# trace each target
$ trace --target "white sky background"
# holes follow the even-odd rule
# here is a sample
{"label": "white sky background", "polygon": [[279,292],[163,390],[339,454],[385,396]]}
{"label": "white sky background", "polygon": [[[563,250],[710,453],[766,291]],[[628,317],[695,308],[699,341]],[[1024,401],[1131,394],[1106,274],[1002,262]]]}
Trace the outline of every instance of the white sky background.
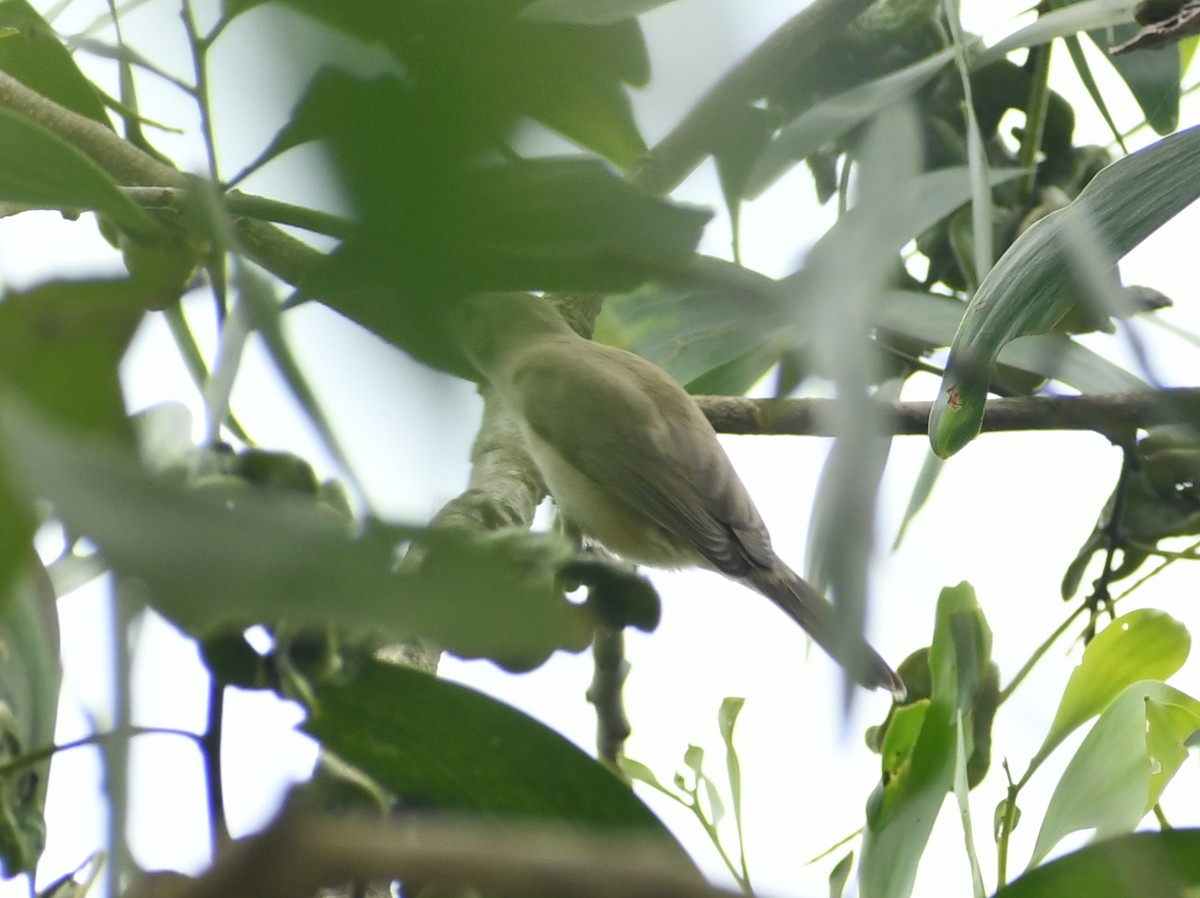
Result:
{"label": "white sky background", "polygon": [[[627,750],[669,782],[689,741],[707,747],[709,772],[720,781],[724,765],[715,717],[723,696],[747,697],[738,727],[750,871],[761,895],[825,895],[827,870],[844,852],[808,869],[803,863],[861,825],[863,804],[878,778],[877,758],[862,748],[861,732],[886,713],[887,697],[859,692],[853,720],[841,720],[837,669],[766,601],[712,574],[653,575],[663,599],[663,623],[653,635],[630,634],[627,704],[635,731]],[[878,525],[879,554],[871,628],[872,641],[894,664],[930,639],[938,590],[966,579],[974,583],[992,628],[1003,684],[1070,610],[1058,598],[1058,583],[1115,482],[1120,454],[1097,435],[985,435],[954,459],[897,554],[887,554],[927,447],[924,438],[897,439],[888,467]],[[352,459],[381,515],[420,522],[462,489],[479,405],[470,386],[425,369],[331,313],[314,307],[292,315],[295,347],[351,449]],[[681,0],[644,17],[654,73],[650,88],[634,97],[646,138],[654,143],[712,81],[800,6],[775,0]],[[298,88],[286,78],[285,50],[264,37],[266,15],[246,18],[222,37],[213,60],[218,137],[227,176],[259,152],[280,124]],[[183,740],[165,736],[135,741],[138,780],[132,802],[133,850],[143,866],[198,870],[206,859],[199,755]],[[231,824],[241,833],[268,820],[284,782],[304,775],[313,758],[305,740],[290,731],[299,716],[251,694],[229,700],[227,768]],[[801,569],[813,491],[827,444],[814,438],[725,438],[725,443],[785,558]],[[1040,743],[1076,655],[1064,641],[998,715],[992,775],[973,795],[976,839],[987,883],[995,876],[990,821],[1005,786],[997,762],[1007,756],[1018,776]],[[442,672],[526,709],[591,751],[594,721],[583,694],[592,674],[588,656],[559,656],[535,673],[513,678],[482,662],[444,661]],[[120,263],[90,225],[24,215],[0,223],[0,277],[16,288],[44,276],[112,271]],[[204,688],[193,649],[165,625],[153,624],[140,644],[135,681],[136,723],[194,729],[203,727]],[[74,739],[109,716],[105,621],[93,592],[62,599],[67,670],[58,740]],[[830,221],[833,211],[816,207],[808,179],[795,176],[745,209],[742,240],[745,262],[769,274],[787,273]],[[84,750],[59,756],[52,775],[44,882],[79,864],[103,839],[95,752]],[[233,401],[237,414],[265,447],[291,450],[330,470],[325,454],[257,352],[249,354]],[[1152,237],[1122,265],[1126,282],[1153,285],[1177,301],[1167,318],[1200,332],[1188,248],[1197,245],[1194,208]],[[160,326],[147,326],[125,368],[131,407],[180,398],[199,413],[198,399]],[[139,50],[180,73],[189,70],[173,0],[155,0],[126,18],[127,38]],[[918,894],[969,894],[970,884],[956,812],[946,807],[918,881]],[[1014,837],[1011,869],[1024,866],[1047,798],[1078,737],[1056,753],[1023,793],[1024,824]],[[286,157],[246,185],[247,189],[311,204],[336,202],[299,161]],[[1180,565],[1139,592],[1139,600],[1197,623],[1192,569]],[[143,78],[141,99],[148,115],[194,130],[194,111],[178,93]],[[1200,823],[1195,797],[1200,771],[1190,758],[1167,794],[1165,813],[1175,824]],[[721,878],[722,868],[691,817],[647,796],[708,872]],[[967,30],[999,37],[1024,3],[967,0]],[[1059,71],[1055,86],[1077,105],[1077,140],[1108,141],[1070,71]],[[1154,342],[1164,381],[1195,384],[1195,354]],[[1139,119],[1124,89],[1098,59],[1094,69],[1120,124]],[[714,175],[706,165],[674,196],[721,209]],[[159,142],[176,159],[200,168],[200,144],[167,137]],[[78,0],[62,27],[85,25],[105,4]],[[705,236],[704,251],[727,255],[727,226],[716,222]],[[1200,694],[1196,663],[1173,681],[1186,692]],[[98,62],[87,71],[116,90],[111,64]],[[929,398],[936,381],[914,381],[910,398]],[[25,893],[23,885],[0,885],[0,897]],[[1200,121],[1191,102],[1181,118],[1184,126]],[[235,60],[236,76],[220,75]]]}

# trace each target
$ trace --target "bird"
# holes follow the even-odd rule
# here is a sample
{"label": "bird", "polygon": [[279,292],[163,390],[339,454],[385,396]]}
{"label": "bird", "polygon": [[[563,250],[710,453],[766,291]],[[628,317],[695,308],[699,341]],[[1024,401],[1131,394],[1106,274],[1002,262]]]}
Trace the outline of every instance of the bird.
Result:
{"label": "bird", "polygon": [[589,538],[630,563],[663,569],[708,568],[739,582],[774,602],[863,687],[889,689],[898,700],[905,694],[901,679],[863,638],[839,639],[834,605],[775,554],[766,525],[701,408],[677,381],[645,358],[577,335],[549,302],[531,294],[475,294],[461,300],[450,315],[452,338],[479,382],[485,382],[511,416],[562,517]]}

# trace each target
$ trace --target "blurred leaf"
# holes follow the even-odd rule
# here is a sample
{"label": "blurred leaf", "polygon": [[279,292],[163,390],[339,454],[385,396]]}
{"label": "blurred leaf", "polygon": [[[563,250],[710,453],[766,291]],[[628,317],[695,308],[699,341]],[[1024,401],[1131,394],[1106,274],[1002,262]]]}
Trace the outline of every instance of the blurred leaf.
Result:
{"label": "blurred leaf", "polygon": [[587,25],[608,25],[632,18],[657,7],[665,5],[674,0],[535,0],[519,13],[519,17],[527,21]]}
{"label": "blurred leaf", "polygon": [[1038,16],[1034,21],[997,42],[971,62],[974,68],[980,68],[1000,60],[1013,51],[1046,43],[1056,38],[1074,35],[1081,31],[1118,26],[1130,22],[1131,0],[1086,0]]}
{"label": "blurred leaf", "polygon": [[829,892],[830,898],[842,898],[851,873],[853,868],[854,853],[850,852],[834,866],[829,875]]}
{"label": "blurred leaf", "polygon": [[1161,136],[1178,128],[1181,93],[1180,81],[1183,74],[1179,48],[1175,46],[1163,48],[1157,52],[1146,52],[1116,55],[1108,52],[1111,47],[1121,44],[1134,37],[1140,29],[1135,23],[1127,22],[1104,29],[1094,29],[1088,32],[1089,36],[1116,70],[1129,89],[1149,124]]}
{"label": "blurred leaf", "polygon": [[1106,581],[1111,584],[1136,572],[1161,540],[1200,533],[1200,493],[1196,485],[1200,476],[1200,444],[1193,430],[1186,426],[1159,426],[1150,428],[1136,443],[1134,457],[1126,461],[1127,469],[1105,505],[1093,530],[1065,572],[1061,589],[1064,599],[1074,595],[1093,556],[1100,552],[1107,552],[1112,539],[1114,510],[1120,510],[1117,547],[1121,553],[1121,562],[1106,573]]}
{"label": "blurred leaf", "polygon": [[[449,140],[452,153],[484,147],[490,150],[519,116],[529,116],[621,166],[631,163],[645,149],[623,84],[643,85],[649,77],[649,64],[639,24],[633,19],[606,25],[559,24],[524,20],[518,14],[528,0],[448,0],[411,0],[402,4],[381,5],[373,0],[344,0],[333,4],[317,0],[281,0],[281,4],[367,43],[385,46],[405,73],[405,87],[413,103],[380,111],[380,122],[371,130],[432,146]],[[224,3],[227,16],[237,14],[258,3]],[[366,148],[380,163],[388,157],[385,143]],[[473,131],[465,144],[459,139]]]}
{"label": "blurred leaf", "polygon": [[318,688],[316,703],[304,728],[337,755],[397,794],[406,809],[464,812],[497,819],[551,820],[587,826],[637,830],[679,856],[681,863],[691,864],[668,830],[616,775],[558,734],[519,711],[472,690],[405,667],[370,660],[346,679],[339,678]]}
{"label": "blurred leaf", "polygon": [[455,292],[495,292],[507,290],[549,290],[569,292],[614,292],[630,290],[654,275],[683,273],[711,213],[666,202],[637,191],[596,159],[557,158],[493,166],[462,175],[446,205],[425,215],[421,233],[398,234],[390,225],[374,229],[367,225],[335,251],[301,286],[306,296],[318,298],[387,339],[436,365],[440,361],[429,356],[446,348],[430,345],[436,337],[438,301]]}
{"label": "blurred leaf", "polygon": [[856,87],[807,110],[783,129],[762,154],[747,180],[746,196],[752,198],[761,193],[795,164],[882,111],[904,100],[934,77],[953,57],[953,50],[947,49],[883,77]]}
{"label": "blurred leaf", "polygon": [[1030,860],[1030,867],[1042,860],[1065,835],[1081,830],[1095,828],[1097,839],[1132,830],[1151,808],[1187,754],[1183,741],[1200,728],[1200,702],[1160,682],[1147,680],[1128,687],[1109,704],[1070,761],[1052,795]]}
{"label": "blurred leaf", "polygon": [[736,380],[729,390],[709,390],[705,392],[743,393],[772,365],[782,346],[770,352],[777,333],[788,325],[789,316],[775,280],[733,263],[705,256],[693,262],[694,281],[649,284],[630,294],[606,298],[605,307],[619,327],[619,344],[658,365],[692,390],[697,379],[748,354],[760,359],[758,370]]}
{"label": "blurred leaf", "polygon": [[[31,752],[43,750],[53,745],[61,676],[56,597],[41,564],[27,546],[27,562],[22,573],[15,578],[10,592],[0,603],[0,764],[9,765]],[[23,872],[32,875],[45,845],[46,831],[43,815],[50,760],[46,757],[35,763],[16,766],[0,778],[0,866],[6,879]]]}
{"label": "blurred leaf", "polygon": [[1124,689],[1141,680],[1164,680],[1179,670],[1190,652],[1191,638],[1185,627],[1165,612],[1152,609],[1139,609],[1122,616],[1105,627],[1085,649],[1082,660],[1071,675],[1048,733],[1030,766],[1036,766],[1075,729],[1104,710]]}
{"label": "blurred leaf", "polygon": [[1064,253],[1084,234],[1092,235],[1110,266],[1200,195],[1200,182],[1192,175],[1200,161],[1200,127],[1165,138],[1146,149],[1121,159],[1101,171],[1072,204],[1040,220],[1021,235],[988,274],[973,299],[956,337],[930,421],[930,438],[935,452],[944,458],[954,453],[977,435],[986,398],[988,373],[1001,348],[1016,337],[1048,331],[1071,307],[1073,287],[1090,273],[1073,273],[1071,264],[1064,264]]}
{"label": "blurred leaf", "polygon": [[1166,831],[1129,834],[1100,841],[1030,871],[997,892],[993,898],[1059,898],[1085,895],[1089,898],[1190,898],[1200,886],[1200,829],[1176,829]]}
{"label": "blurred leaf", "polygon": [[[128,281],[60,283],[48,283],[24,293],[9,293],[0,302],[0,397],[17,396],[74,433],[97,432],[128,438],[129,434],[117,369],[145,308],[155,300],[144,295],[141,287]],[[0,562],[0,596],[10,587],[17,569],[25,563],[36,523],[31,505],[15,494],[7,473],[10,460],[6,452],[0,451]]]}
{"label": "blurred leaf", "polygon": [[[885,734],[885,775],[869,799],[860,867],[860,894],[865,898],[909,898],[917,868],[938,812],[953,783],[957,739],[956,718],[970,726],[977,691],[989,679],[991,634],[969,584],[963,583],[955,587],[943,589],[939,597],[933,642],[928,656],[932,679],[932,695],[924,709],[918,704],[897,708],[897,734]],[[970,731],[963,734],[968,754],[972,749]]]}
{"label": "blurred leaf", "polygon": [[[397,638],[420,636],[465,657],[486,656],[513,667],[534,667],[559,647],[578,651],[587,646],[594,620],[588,610],[565,601],[557,576],[575,552],[565,540],[507,531],[484,535],[455,531],[390,530],[374,526],[359,538],[350,536],[343,513],[309,500],[259,491],[240,478],[215,476],[188,487],[147,476],[131,453],[102,442],[70,438],[12,402],[0,414],[0,442],[8,457],[14,486],[29,498],[46,498],[73,533],[93,539],[117,572],[145,583],[152,605],[193,635],[203,635],[229,624],[247,625],[254,622],[331,623],[358,633]],[[412,574],[394,574],[395,544],[401,536],[419,536],[420,560]]]}
{"label": "blurred leaf", "polygon": [[99,92],[77,66],[73,57],[50,26],[26,0],[3,0],[0,4],[0,68],[36,92],[77,113],[111,128]]}
{"label": "blurred leaf", "polygon": [[107,216],[120,226],[136,234],[153,234],[157,227],[144,210],[126,196],[107,173],[89,158],[57,135],[8,108],[0,107],[0,200],[42,208],[94,211]]}
{"label": "blurred leaf", "polygon": [[726,766],[732,806],[737,830],[743,871],[745,867],[745,856],[742,811],[742,780],[740,760],[733,742],[734,731],[737,721],[745,702],[745,698],[730,696],[722,700],[718,715],[718,723],[726,753]]}

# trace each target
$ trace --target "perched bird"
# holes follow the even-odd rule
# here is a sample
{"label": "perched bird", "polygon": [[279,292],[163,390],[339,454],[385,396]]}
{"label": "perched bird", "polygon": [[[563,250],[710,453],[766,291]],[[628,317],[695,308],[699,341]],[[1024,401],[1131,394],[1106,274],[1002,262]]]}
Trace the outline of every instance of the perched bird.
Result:
{"label": "perched bird", "polygon": [[761,517],[699,406],[671,376],[639,356],[579,337],[547,302],[527,294],[476,295],[464,301],[454,318],[454,339],[478,374],[485,379],[516,422],[561,514],[583,533],[629,562],[668,569],[699,566],[720,572],[771,599],[867,688],[886,687],[899,697],[905,692],[901,680],[876,652],[861,639],[845,643],[836,636],[834,607],[776,555]]}

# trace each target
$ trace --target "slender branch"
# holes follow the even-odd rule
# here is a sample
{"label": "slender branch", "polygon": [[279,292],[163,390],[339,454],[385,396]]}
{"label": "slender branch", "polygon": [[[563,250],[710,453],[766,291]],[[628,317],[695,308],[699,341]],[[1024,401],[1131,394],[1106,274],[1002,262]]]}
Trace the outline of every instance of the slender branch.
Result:
{"label": "slender branch", "polygon": [[[1200,420],[1200,388],[1174,388],[1153,391],[1067,396],[1038,396],[990,399],[982,424],[982,432],[1061,430],[1090,430],[1114,437],[1148,426]],[[836,399],[755,399],[744,397],[709,396],[696,399],[718,432],[736,434],[833,436],[831,423]],[[928,402],[884,402],[890,432],[897,435],[926,434],[932,404]]]}
{"label": "slender branch", "polygon": [[[337,238],[345,238],[351,232],[352,222],[341,216],[282,201],[238,191],[232,191],[224,195],[224,206],[233,215],[297,227],[316,233]],[[146,208],[181,210],[186,209],[189,197],[188,191],[177,187],[136,186],[123,188],[123,192],[133,201]]]}
{"label": "slender branch", "polygon": [[625,657],[624,630],[601,625],[597,627],[593,639],[594,674],[586,696],[596,709],[597,725],[596,743],[598,756],[615,770],[620,770],[620,762],[624,755],[624,745],[633,730],[623,704],[623,688],[631,667]]}
{"label": "slender branch", "polygon": [[708,156],[719,141],[733,115],[741,106],[758,100],[788,79],[818,48],[827,43],[869,6],[874,0],[816,0],[785,23],[721,79],[667,136],[635,162],[627,175],[631,183],[650,193],[665,194],[674,189]]}

